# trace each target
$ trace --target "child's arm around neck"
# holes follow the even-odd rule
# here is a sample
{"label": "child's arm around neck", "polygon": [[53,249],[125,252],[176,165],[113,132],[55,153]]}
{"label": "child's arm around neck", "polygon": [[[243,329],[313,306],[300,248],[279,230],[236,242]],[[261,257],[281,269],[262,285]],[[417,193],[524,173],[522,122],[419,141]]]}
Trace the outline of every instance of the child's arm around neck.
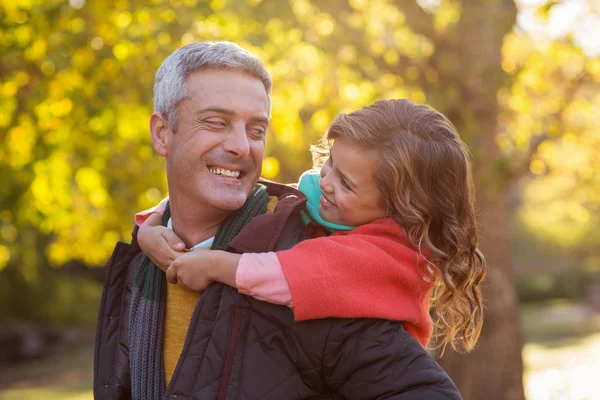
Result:
{"label": "child's arm around neck", "polygon": [[166,271],[166,277],[168,282],[172,284],[178,284],[183,287],[193,291],[204,291],[212,282],[217,281],[233,287],[237,288],[236,280],[236,276],[238,265],[241,255],[218,250],[212,250],[204,248],[198,248],[182,255],[173,261]]}
{"label": "child's arm around neck", "polygon": [[290,291],[275,253],[251,254],[242,255],[203,248],[185,251],[183,243],[171,229],[162,226],[161,216],[165,208],[166,201],[165,200],[154,208],[136,215],[136,223],[140,224],[138,236],[142,250],[156,265],[167,273],[166,277],[169,283],[178,284],[190,290],[197,291],[202,291],[212,282],[216,281],[239,289],[240,293],[252,296],[260,300],[291,307],[292,303]]}

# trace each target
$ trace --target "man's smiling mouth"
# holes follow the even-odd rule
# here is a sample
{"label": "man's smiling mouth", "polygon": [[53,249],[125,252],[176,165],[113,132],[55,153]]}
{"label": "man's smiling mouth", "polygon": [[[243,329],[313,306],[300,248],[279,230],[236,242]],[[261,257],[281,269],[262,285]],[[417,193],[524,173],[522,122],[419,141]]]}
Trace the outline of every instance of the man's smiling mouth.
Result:
{"label": "man's smiling mouth", "polygon": [[236,179],[240,177],[241,171],[238,170],[238,171],[221,168],[211,167],[210,166],[209,171],[212,173],[216,175],[220,175],[233,178],[237,178]]}

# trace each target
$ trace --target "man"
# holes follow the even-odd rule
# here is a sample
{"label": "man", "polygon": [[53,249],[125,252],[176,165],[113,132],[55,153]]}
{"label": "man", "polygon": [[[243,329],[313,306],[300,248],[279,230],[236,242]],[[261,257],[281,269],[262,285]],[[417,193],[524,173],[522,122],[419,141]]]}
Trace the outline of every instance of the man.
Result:
{"label": "man", "polygon": [[[327,319],[296,323],[289,309],[243,296],[234,289],[220,284],[212,284],[202,295],[186,291],[177,285],[167,285],[163,272],[141,253],[134,229],[132,244],[118,243],[109,263],[98,322],[95,356],[94,394],[97,399],[321,399],[330,398],[367,399],[384,398],[407,399],[459,399],[460,395],[448,377],[413,338],[396,322],[367,319]],[[306,237],[299,214],[306,197],[291,187],[264,182],[258,185],[270,112],[271,79],[258,59],[234,43],[194,43],[179,49],[166,59],[156,74],[154,110],[149,124],[156,153],[165,158],[170,202],[162,220],[190,247],[204,246],[238,252],[262,252],[286,249]]]}

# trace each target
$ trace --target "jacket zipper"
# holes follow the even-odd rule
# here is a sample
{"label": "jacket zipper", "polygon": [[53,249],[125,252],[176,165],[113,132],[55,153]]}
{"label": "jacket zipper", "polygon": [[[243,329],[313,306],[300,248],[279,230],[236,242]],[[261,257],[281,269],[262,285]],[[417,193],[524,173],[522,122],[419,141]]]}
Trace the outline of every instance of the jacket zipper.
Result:
{"label": "jacket zipper", "polygon": [[242,310],[236,307],[234,310],[233,322],[230,336],[229,338],[224,367],[218,394],[218,400],[225,400],[230,376],[233,364],[235,352],[241,328]]}

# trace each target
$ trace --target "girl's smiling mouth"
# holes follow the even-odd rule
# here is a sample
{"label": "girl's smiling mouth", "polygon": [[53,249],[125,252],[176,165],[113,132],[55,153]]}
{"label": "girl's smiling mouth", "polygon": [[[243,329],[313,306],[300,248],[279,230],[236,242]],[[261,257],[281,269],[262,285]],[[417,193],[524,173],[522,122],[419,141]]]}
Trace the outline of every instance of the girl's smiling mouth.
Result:
{"label": "girl's smiling mouth", "polygon": [[327,198],[323,193],[320,198],[320,204],[324,206],[325,207],[336,207],[335,203],[334,203]]}

